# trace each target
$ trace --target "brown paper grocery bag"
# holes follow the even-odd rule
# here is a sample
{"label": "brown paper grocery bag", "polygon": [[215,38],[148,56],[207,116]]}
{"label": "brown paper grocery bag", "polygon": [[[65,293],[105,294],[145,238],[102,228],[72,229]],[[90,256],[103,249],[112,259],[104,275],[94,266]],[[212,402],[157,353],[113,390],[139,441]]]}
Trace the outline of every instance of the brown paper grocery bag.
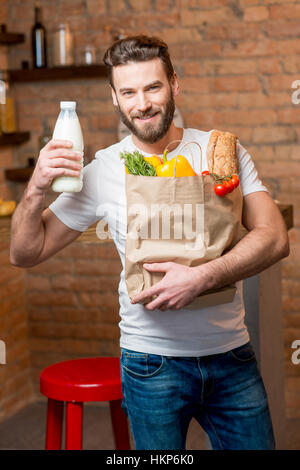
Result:
{"label": "brown paper grocery bag", "polygon": [[[157,177],[126,174],[127,220],[127,233],[125,253],[125,279],[129,296],[131,298],[160,281],[166,273],[151,273],[143,268],[143,263],[162,262],[171,261],[191,267],[200,265],[218,257],[231,248],[245,235],[246,231],[241,223],[243,199],[240,186],[224,197],[217,196],[214,191],[214,185],[209,175],[201,175],[182,177]],[[203,293],[185,308],[195,308],[206,307],[233,301],[236,291],[235,284],[224,288]]]}

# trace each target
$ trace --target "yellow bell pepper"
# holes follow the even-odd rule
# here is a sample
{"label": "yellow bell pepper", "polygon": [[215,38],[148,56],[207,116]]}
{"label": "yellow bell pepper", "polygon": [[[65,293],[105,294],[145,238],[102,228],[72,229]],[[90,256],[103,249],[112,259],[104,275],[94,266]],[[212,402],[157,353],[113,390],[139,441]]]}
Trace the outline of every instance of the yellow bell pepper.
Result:
{"label": "yellow bell pepper", "polygon": [[151,157],[145,157],[144,155],[144,160],[153,165],[154,169],[155,168],[163,163],[163,161],[160,157],[156,155],[152,155]]}
{"label": "yellow bell pepper", "polygon": [[169,162],[166,157],[168,150],[166,150],[163,155],[163,164],[156,167],[156,172],[157,176],[163,177],[167,177],[174,176],[175,164],[176,162],[176,177],[187,176],[196,176],[196,174],[186,158],[184,156],[180,155],[177,156],[177,163],[176,160],[176,156],[172,158]]}

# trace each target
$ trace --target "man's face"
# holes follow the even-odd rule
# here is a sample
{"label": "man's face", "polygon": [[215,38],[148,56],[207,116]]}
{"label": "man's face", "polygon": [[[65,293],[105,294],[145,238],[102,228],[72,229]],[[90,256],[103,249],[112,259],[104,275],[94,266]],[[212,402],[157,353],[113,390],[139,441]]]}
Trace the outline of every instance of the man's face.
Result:
{"label": "man's face", "polygon": [[161,139],[167,132],[173,120],[175,108],[174,96],[178,95],[178,86],[176,74],[169,83],[163,65],[159,57],[145,62],[136,62],[124,65],[114,67],[113,72],[113,81],[115,89],[112,93],[114,103],[119,109],[121,120],[140,141],[147,143],[154,143]]}

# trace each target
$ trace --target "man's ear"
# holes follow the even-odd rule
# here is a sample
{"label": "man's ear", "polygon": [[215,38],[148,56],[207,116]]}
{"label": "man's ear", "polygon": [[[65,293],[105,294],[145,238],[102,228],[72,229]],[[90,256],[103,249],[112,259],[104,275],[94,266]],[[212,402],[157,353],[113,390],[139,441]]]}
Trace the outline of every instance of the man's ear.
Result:
{"label": "man's ear", "polygon": [[170,81],[171,86],[173,94],[174,97],[178,95],[179,93],[179,85],[177,75],[175,71],[174,74]]}
{"label": "man's ear", "polygon": [[115,91],[112,86],[110,86],[111,88],[111,92],[114,106],[118,106],[118,103]]}

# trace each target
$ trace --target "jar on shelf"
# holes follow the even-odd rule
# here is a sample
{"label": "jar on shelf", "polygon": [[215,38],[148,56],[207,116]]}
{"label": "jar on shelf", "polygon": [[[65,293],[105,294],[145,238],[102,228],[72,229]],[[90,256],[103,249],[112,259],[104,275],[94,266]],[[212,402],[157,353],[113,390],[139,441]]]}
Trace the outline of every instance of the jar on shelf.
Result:
{"label": "jar on shelf", "polygon": [[80,49],[79,65],[92,65],[96,63],[96,49],[94,46],[90,45],[87,45]]}
{"label": "jar on shelf", "polygon": [[58,29],[54,32],[53,39],[53,66],[65,66],[74,64],[74,46],[73,35],[70,30],[68,24],[60,24]]}
{"label": "jar on shelf", "polygon": [[1,133],[8,134],[16,132],[15,106],[14,100],[12,96],[8,79],[7,73],[3,71],[0,71],[0,125]]}

